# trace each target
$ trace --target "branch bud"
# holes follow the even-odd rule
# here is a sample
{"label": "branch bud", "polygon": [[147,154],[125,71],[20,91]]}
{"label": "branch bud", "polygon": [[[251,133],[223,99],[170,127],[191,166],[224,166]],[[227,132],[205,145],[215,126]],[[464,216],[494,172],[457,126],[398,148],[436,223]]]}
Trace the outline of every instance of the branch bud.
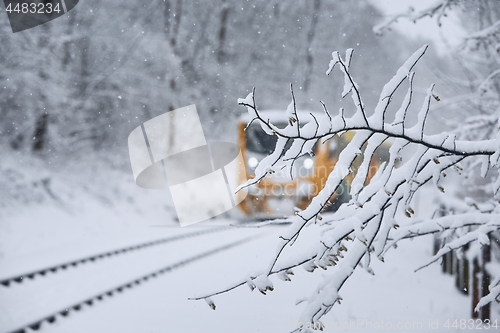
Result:
{"label": "branch bud", "polygon": [[208,297],[206,297],[205,300],[210,307],[214,310],[216,309],[216,307],[212,299]]}
{"label": "branch bud", "polygon": [[310,261],[306,263],[301,266],[308,272],[312,272],[310,273],[314,272],[314,270],[318,267],[312,262],[314,261]]}
{"label": "branch bud", "polygon": [[246,282],[252,292],[254,290],[256,286],[255,285],[252,281],[251,279],[248,279]]}
{"label": "branch bud", "polygon": [[288,275],[285,271],[280,272],[278,275],[277,275],[279,279],[283,280],[284,281],[291,281],[290,277]]}

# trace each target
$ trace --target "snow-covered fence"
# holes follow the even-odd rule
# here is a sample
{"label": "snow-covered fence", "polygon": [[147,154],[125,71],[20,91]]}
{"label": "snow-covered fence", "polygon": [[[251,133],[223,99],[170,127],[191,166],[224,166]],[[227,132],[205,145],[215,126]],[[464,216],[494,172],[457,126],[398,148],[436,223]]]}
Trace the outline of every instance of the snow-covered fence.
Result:
{"label": "snow-covered fence", "polygon": [[[475,319],[479,318],[483,321],[491,319],[491,313],[490,304],[485,304],[479,311],[475,311],[476,306],[481,298],[488,295],[489,291],[489,286],[491,282],[490,274],[485,267],[491,262],[492,251],[491,246],[486,244],[481,247],[479,255],[468,255],[469,245],[467,244],[461,248],[459,254],[455,251],[449,252],[442,256],[442,260],[441,264],[443,273],[453,275],[455,279],[455,285],[458,291],[466,295],[469,295],[471,300],[471,318]],[[441,246],[450,242],[454,238],[450,237],[445,237],[440,233],[434,237],[434,254],[437,254],[442,247]],[[495,240],[492,236],[488,235],[490,241]]]}

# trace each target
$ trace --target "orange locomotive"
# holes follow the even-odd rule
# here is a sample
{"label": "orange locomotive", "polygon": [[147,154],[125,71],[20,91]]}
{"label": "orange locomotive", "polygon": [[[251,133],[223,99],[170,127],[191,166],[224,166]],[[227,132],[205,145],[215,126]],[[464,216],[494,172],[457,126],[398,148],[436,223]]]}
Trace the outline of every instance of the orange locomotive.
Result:
{"label": "orange locomotive", "polygon": [[[293,214],[295,209],[305,209],[314,196],[318,194],[325,184],[328,176],[332,171],[338,159],[339,154],[353,137],[354,133],[347,132],[340,136],[337,135],[323,143],[319,140],[313,149],[313,156],[306,155],[298,158],[294,163],[293,178],[288,171],[268,175],[257,184],[248,187],[248,195],[238,206],[242,213],[249,217],[281,217]],[[250,120],[249,115],[245,114],[238,120],[238,144],[241,150],[243,158],[246,162],[246,171],[242,165],[238,173],[238,184],[254,177],[254,171],[260,160],[273,152],[278,137],[266,134],[262,129],[259,123],[255,120],[247,129],[246,126]],[[332,205],[330,209],[335,210],[344,202],[349,200],[349,190],[353,175],[351,173],[333,195],[331,199]],[[385,144],[378,148],[370,163],[370,167],[367,182],[371,179],[382,162],[388,159],[388,145]],[[281,129],[287,125],[283,120],[283,111],[263,111],[262,116]],[[354,161],[354,173],[361,162],[361,156]],[[297,112],[300,119],[310,112]]]}

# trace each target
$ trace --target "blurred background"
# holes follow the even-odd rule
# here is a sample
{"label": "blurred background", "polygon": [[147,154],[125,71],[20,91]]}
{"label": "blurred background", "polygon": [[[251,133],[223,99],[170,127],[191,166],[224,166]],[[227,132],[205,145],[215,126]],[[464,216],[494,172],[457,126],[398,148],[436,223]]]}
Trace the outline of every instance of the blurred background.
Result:
{"label": "blurred background", "polygon": [[[355,48],[352,70],[363,94],[366,104],[374,106],[383,85],[412,53],[425,43],[434,43],[419,69],[416,92],[423,94],[431,82],[436,82],[440,93],[446,93],[450,82],[439,84],[440,76],[451,75],[445,71],[454,69],[438,35],[440,29],[425,22],[412,27],[413,34],[406,36],[399,31],[376,37],[372,28],[388,15],[376,1],[359,1],[354,4],[337,1],[297,1],[292,3],[281,1],[215,1],[208,3],[180,1],[154,1],[146,5],[126,4],[122,1],[99,1],[87,0],[59,19],[20,33],[12,34],[7,19],[1,21],[1,39],[0,142],[3,156],[15,156],[15,163],[2,163],[3,172],[17,174],[12,181],[0,181],[9,192],[1,203],[5,207],[22,200],[28,202],[50,199],[43,190],[25,191],[26,184],[47,171],[51,175],[44,178],[51,182],[64,170],[94,165],[101,174],[111,169],[130,173],[126,142],[129,133],[141,123],[165,112],[190,104],[196,104],[208,142],[221,139],[236,142],[236,120],[246,109],[237,105],[237,99],[246,96],[255,86],[258,105],[261,109],[285,109],[290,100],[289,83],[294,85],[298,108],[319,111],[321,98],[333,113],[346,102],[340,100],[341,77],[337,74],[327,77],[325,73],[333,51],[344,53],[347,48]],[[38,176],[21,172],[20,168],[28,168],[37,162]],[[432,115],[440,129],[445,110]],[[404,10],[407,4],[400,3],[397,7],[390,7],[391,11]]]}
{"label": "blurred background", "polygon": [[[247,111],[236,103],[238,98],[244,98],[255,86],[257,106],[261,109],[285,109],[290,102],[289,84],[293,84],[298,107],[304,110],[321,110],[321,99],[333,114],[342,106],[352,111],[350,98],[344,102],[340,97],[343,83],[340,75],[325,75],[332,52],[355,48],[351,68],[368,109],[375,107],[383,86],[410,55],[424,44],[430,44],[429,51],[418,65],[415,86],[416,110],[430,84],[436,82],[436,93],[444,100],[471,92],[466,80],[474,73],[480,73],[483,67],[465,70],[456,51],[464,36],[478,29],[489,13],[498,17],[500,10],[496,1],[477,1],[491,6],[489,12],[458,10],[444,19],[440,28],[433,19],[425,19],[415,24],[402,20],[380,36],[373,32],[373,27],[410,6],[423,9],[433,1],[362,0],[358,1],[283,0],[218,0],[210,1],[156,0],[145,2],[110,0],[81,0],[74,9],[62,17],[40,26],[13,35],[3,6],[0,10],[0,263],[1,277],[8,277],[102,251],[182,232],[175,228],[175,213],[168,191],[150,191],[136,187],[131,170],[126,139],[132,130],[149,119],[180,107],[196,103],[207,141],[221,140],[237,143],[237,119]],[[66,298],[64,290],[52,285],[52,294],[31,299],[30,292],[0,294],[0,331],[8,331],[45,315],[45,303],[54,304],[54,311],[82,297]],[[430,132],[448,130],[477,109],[474,101],[463,99],[442,105],[431,112]],[[469,300],[460,298],[453,307],[446,298],[430,307],[442,315],[470,315]],[[405,311],[404,307],[395,305],[379,313]],[[157,322],[149,327],[152,332],[162,325]],[[74,327],[70,330],[59,327],[61,332],[78,331]],[[421,312],[420,317],[426,319],[430,312]]]}

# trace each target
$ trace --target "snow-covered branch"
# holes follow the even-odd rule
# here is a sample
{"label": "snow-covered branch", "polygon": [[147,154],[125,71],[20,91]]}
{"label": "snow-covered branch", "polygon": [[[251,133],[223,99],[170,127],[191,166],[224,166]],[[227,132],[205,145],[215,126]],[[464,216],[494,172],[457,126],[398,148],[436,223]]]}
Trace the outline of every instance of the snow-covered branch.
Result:
{"label": "snow-covered branch", "polygon": [[375,26],[373,29],[375,33],[380,35],[386,30],[390,30],[391,25],[392,25],[400,19],[404,18],[414,22],[426,17],[436,17],[439,26],[441,26],[442,17],[446,17],[448,12],[452,7],[457,5],[459,1],[455,0],[441,0],[433,5],[423,10],[415,11],[413,7],[409,7],[407,11],[399,14],[395,15],[384,22],[380,24]]}
{"label": "snow-covered branch", "polygon": [[[415,52],[401,67],[390,81],[383,87],[378,103],[370,110],[365,106],[357,84],[349,71],[353,50],[348,49],[344,60],[338,52],[333,52],[327,75],[338,65],[344,78],[343,97],[351,94],[354,107],[354,116],[346,117],[342,108],[337,115],[332,116],[322,101],[322,114],[309,114],[308,119],[299,118],[292,87],[292,101],[284,113],[281,123],[289,124],[284,128],[279,128],[256,107],[255,90],[245,98],[238,100],[239,104],[245,106],[251,117],[250,123],[257,122],[267,134],[278,136],[274,151],[260,162],[255,171],[255,177],[239,187],[251,186],[259,182],[268,175],[283,169],[288,170],[301,155],[312,154],[314,145],[321,144],[348,131],[355,134],[339,154],[338,159],[324,186],[306,208],[285,220],[290,224],[287,230],[280,236],[275,254],[267,266],[258,273],[247,276],[225,289],[199,296],[192,299],[206,299],[219,294],[227,292],[245,284],[252,290],[257,289],[263,294],[274,289],[270,276],[275,275],[285,281],[289,281],[295,267],[301,266],[310,273],[319,268],[330,271],[308,300],[300,321],[316,327],[320,320],[341,298],[339,294],[341,288],[362,261],[365,270],[374,275],[370,262],[372,254],[384,262],[383,254],[400,239],[448,230],[476,226],[475,230],[451,242],[431,259],[431,263],[447,252],[476,240],[484,241],[484,235],[499,229],[498,212],[491,211],[484,216],[482,212],[414,221],[410,219],[415,213],[412,207],[414,195],[423,185],[432,181],[438,191],[445,192],[440,180],[447,175],[445,171],[460,169],[459,164],[471,158],[480,161],[483,177],[491,168],[499,170],[499,138],[479,141],[457,140],[455,135],[446,133],[435,135],[424,134],[430,105],[435,97],[432,85],[428,90],[415,124],[408,125],[407,113],[413,101],[414,67],[428,49],[424,46]],[[350,201],[342,205],[334,214],[322,216],[322,212],[330,205],[332,196],[349,176],[351,180]],[[368,182],[368,168],[375,153],[382,144],[390,144],[389,157]],[[395,94],[407,80],[408,84],[407,94],[393,120],[389,121],[388,110]],[[302,244],[299,239],[305,229],[313,226],[320,229],[316,243]],[[292,246],[301,246],[300,255],[290,255],[287,250]],[[401,155],[412,156],[401,162]],[[498,193],[499,181],[494,190]],[[361,164],[354,164],[361,158]],[[400,212],[407,216],[402,218]]]}

